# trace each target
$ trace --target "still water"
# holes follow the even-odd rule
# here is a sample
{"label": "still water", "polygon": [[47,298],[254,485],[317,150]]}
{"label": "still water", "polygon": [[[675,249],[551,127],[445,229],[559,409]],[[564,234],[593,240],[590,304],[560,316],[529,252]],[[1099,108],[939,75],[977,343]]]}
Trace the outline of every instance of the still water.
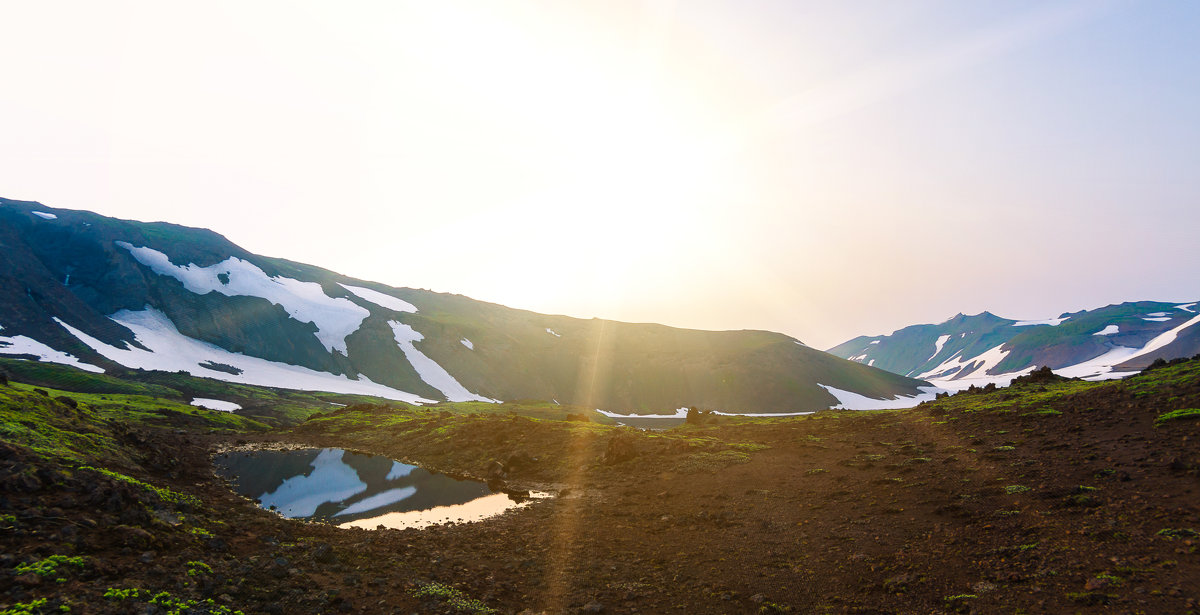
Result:
{"label": "still water", "polygon": [[493,493],[484,482],[458,480],[384,457],[351,453],[341,449],[320,449],[239,451],[217,455],[214,460],[217,474],[229,480],[239,494],[257,500],[261,507],[277,511],[285,517],[327,522],[343,527],[374,529],[380,525],[391,528],[419,528],[441,523],[478,521],[526,504],[504,493]]}

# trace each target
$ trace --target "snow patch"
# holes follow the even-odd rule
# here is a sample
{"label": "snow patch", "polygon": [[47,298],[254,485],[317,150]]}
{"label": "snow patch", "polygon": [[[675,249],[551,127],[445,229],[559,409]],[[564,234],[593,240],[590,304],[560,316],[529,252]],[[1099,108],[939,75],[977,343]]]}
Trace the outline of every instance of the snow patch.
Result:
{"label": "snow patch", "polygon": [[1012,326],[1031,326],[1042,325],[1057,326],[1069,318],[1070,317],[1061,317],[1059,318],[1054,318],[1038,320],[1028,320],[1015,322]]}
{"label": "snow patch", "polygon": [[212,410],[227,412],[231,412],[242,409],[240,405],[232,402],[220,400],[204,398],[194,398],[189,405],[206,408]]}
{"label": "snow patch", "polygon": [[1169,316],[1169,312],[1154,312],[1156,313],[1151,313],[1144,315],[1147,317],[1157,318],[1160,317]]}
{"label": "snow patch", "polygon": [[1145,321],[1158,322],[1165,322],[1171,320],[1171,317],[1144,317],[1141,319]]}
{"label": "snow patch", "polygon": [[[231,352],[217,346],[182,335],[165,314],[148,306],[142,311],[123,310],[108,317],[131,330],[139,343],[149,349],[113,347],[55,318],[57,322],[88,346],[106,358],[130,368],[170,371],[184,371],[190,374],[229,382],[291,389],[369,395],[417,404],[433,402],[416,395],[374,383],[364,375],[353,381],[347,377]],[[219,363],[242,370],[238,375],[201,368],[202,363]]]}
{"label": "snow patch", "polygon": [[1176,309],[1192,313],[1196,313],[1191,308],[1198,304],[1195,302],[1192,303],[1189,303],[1175,306]]}
{"label": "snow patch", "polygon": [[1106,336],[1113,335],[1119,333],[1119,326],[1114,324],[1109,324],[1103,329],[1093,334],[1097,336]]}
{"label": "snow patch", "polygon": [[403,300],[368,288],[348,285],[339,283],[339,285],[360,298],[384,308],[400,312],[416,313],[418,310],[415,306]]}
{"label": "snow patch", "polygon": [[[608,417],[618,419],[686,419],[689,408],[685,407],[680,407],[674,414],[623,414],[602,410],[597,408],[596,412]],[[724,416],[765,417],[779,417],[800,416],[814,414],[810,411],[806,412],[780,413],[731,413],[720,411],[713,411],[713,414]]]}
{"label": "snow patch", "polygon": [[545,330],[547,333],[552,335],[556,337],[561,337],[562,336],[550,328],[546,328]]}
{"label": "snow patch", "polygon": [[1125,359],[1125,361],[1148,354],[1161,348],[1166,346],[1175,341],[1179,333],[1185,329],[1200,323],[1200,314],[1186,322],[1168,331],[1163,333],[1149,341],[1146,345],[1132,355]]}
{"label": "snow patch", "polygon": [[922,402],[934,399],[938,393],[943,393],[944,389],[934,386],[918,386],[919,394],[911,396],[899,395],[891,398],[879,399],[869,397],[853,392],[818,383],[818,385],[834,396],[840,402],[829,409],[874,410],[883,409],[896,409],[913,407]]}
{"label": "snow patch", "polygon": [[206,267],[194,265],[179,266],[172,264],[166,254],[147,247],[135,247],[127,242],[117,240],[116,245],[129,251],[136,260],[156,273],[177,279],[190,291],[197,294],[206,294],[214,291],[227,296],[250,296],[263,298],[282,307],[294,319],[300,322],[310,322],[318,328],[316,336],[329,352],[338,351],[346,355],[346,337],[356,331],[370,312],[346,298],[330,298],[318,283],[301,281],[280,276],[267,276],[263,270],[251,263],[236,257],[231,257],[220,263]]}
{"label": "snow patch", "polygon": [[972,386],[982,387],[991,384],[1001,387],[1010,385],[1012,381],[1018,377],[1026,375],[1034,371],[1036,367],[1031,366],[1018,371],[995,375],[979,374],[978,370],[974,371],[974,375],[953,379],[953,374],[945,378],[931,378],[926,380],[931,384],[944,390],[952,393],[970,388]]}
{"label": "snow patch", "polygon": [[443,368],[434,361],[416,349],[414,343],[424,339],[422,334],[414,330],[411,326],[395,321],[389,321],[396,342],[421,379],[428,384],[439,391],[450,401],[477,401],[494,402],[494,400],[471,393]]}
{"label": "snow patch", "polygon": [[31,213],[36,216],[40,217],[47,220],[53,220],[58,218],[58,216],[54,214],[48,212],[32,211]]}
{"label": "snow patch", "polygon": [[873,345],[878,344],[881,342],[878,340],[874,340],[868,343],[870,344],[867,345]]}
{"label": "snow patch", "polygon": [[473,344],[470,340],[466,338],[462,338],[460,341],[463,345],[469,349],[473,350],[474,348]]}
{"label": "snow patch", "polygon": [[953,373],[953,379],[958,380],[973,374],[984,376],[990,370],[995,368],[1007,356],[1008,352],[1003,350],[1003,343],[977,356],[970,358],[961,358],[961,350],[938,366],[919,375],[917,379],[948,379]]}
{"label": "snow patch", "polygon": [[1104,380],[1122,378],[1132,374],[1134,372],[1117,372],[1113,370],[1115,366],[1158,350],[1174,342],[1180,332],[1187,328],[1200,323],[1200,314],[1186,322],[1153,338],[1144,346],[1140,348],[1133,348],[1121,346],[1115,346],[1106,353],[1084,362],[1063,368],[1053,370],[1056,374],[1066,377],[1076,377],[1088,380]]}
{"label": "snow patch", "polygon": [[939,336],[935,342],[935,351],[928,360],[931,360],[937,356],[942,350],[947,341],[950,339],[951,335],[948,334]]}
{"label": "snow patch", "polygon": [[0,354],[11,355],[32,355],[37,357],[40,361],[70,366],[93,373],[104,373],[105,369],[81,361],[76,357],[70,354],[56,350],[41,342],[26,336],[18,335],[16,336],[0,336]]}

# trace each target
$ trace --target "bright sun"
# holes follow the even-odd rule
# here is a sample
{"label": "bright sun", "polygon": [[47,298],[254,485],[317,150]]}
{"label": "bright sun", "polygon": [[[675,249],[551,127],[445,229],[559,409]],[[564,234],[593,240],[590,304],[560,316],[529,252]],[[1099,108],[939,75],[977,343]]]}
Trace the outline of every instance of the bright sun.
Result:
{"label": "bright sun", "polygon": [[[421,20],[408,29],[404,45],[416,64],[430,67],[421,87],[438,89],[437,104],[428,106],[423,123],[447,128],[424,132],[427,150],[454,160],[460,181],[493,176],[502,165],[510,183],[500,192],[489,182],[479,182],[456,197],[490,205],[487,213],[472,222],[492,236],[555,240],[556,256],[547,259],[545,249],[523,255],[524,246],[513,246],[496,257],[512,266],[535,262],[551,279],[584,279],[607,294],[645,283],[639,263],[683,258],[686,247],[720,235],[718,211],[723,199],[737,192],[742,174],[715,129],[717,116],[685,82],[660,67],[663,32],[651,22],[635,29],[630,41],[612,40],[615,30],[581,22],[564,28],[562,16],[514,9],[511,5],[471,5],[467,10],[453,2],[421,3]],[[519,289],[525,299],[551,290]],[[406,107],[411,109],[413,92],[405,92]],[[556,292],[580,292],[578,288],[557,287]],[[450,149],[468,142],[470,151]]]}

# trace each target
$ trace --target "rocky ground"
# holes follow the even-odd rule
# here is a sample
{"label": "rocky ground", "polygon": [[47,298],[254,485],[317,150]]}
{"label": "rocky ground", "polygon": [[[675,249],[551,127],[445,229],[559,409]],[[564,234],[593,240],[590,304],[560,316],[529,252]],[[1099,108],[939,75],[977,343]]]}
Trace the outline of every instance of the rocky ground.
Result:
{"label": "rocky ground", "polygon": [[[769,421],[715,418],[659,434],[571,421],[537,421],[517,416],[463,416],[431,410],[399,417],[384,407],[354,407],[311,420],[293,430],[262,435],[221,436],[166,429],[118,432],[131,461],[92,469],[45,458],[14,444],[0,446],[0,605],[4,613],[55,612],[65,606],[75,613],[485,613],[1189,613],[1200,596],[1200,447],[1200,419],[1158,419],[1170,411],[1200,408],[1200,360],[1159,368],[1135,379],[1099,385],[1035,377],[998,391],[964,393],[907,411],[828,413]],[[211,472],[210,455],[223,447],[282,444],[349,447],[420,463],[428,468],[489,479],[510,490],[541,489],[559,494],[485,522],[412,530],[348,530],[281,519],[232,494]]]}

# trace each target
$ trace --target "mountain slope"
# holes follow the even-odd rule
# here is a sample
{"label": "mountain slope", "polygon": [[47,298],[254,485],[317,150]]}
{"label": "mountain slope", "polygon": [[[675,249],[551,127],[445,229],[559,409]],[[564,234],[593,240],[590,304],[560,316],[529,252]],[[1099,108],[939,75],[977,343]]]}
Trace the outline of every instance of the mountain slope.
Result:
{"label": "mountain slope", "polygon": [[940,324],[913,325],[884,336],[858,337],[828,350],[832,354],[908,376],[930,380],[949,388],[962,388],[970,384],[1007,381],[1040,366],[1048,366],[1061,375],[1094,379],[1120,376],[1143,369],[1157,359],[1187,358],[1200,352],[1200,310],[1195,303],[1171,303],[1144,301],[1111,305],[1093,310],[1062,314],[1058,318],[1035,321],[1015,321],[985,312],[971,317],[960,314]]}
{"label": "mountain slope", "polygon": [[60,362],[95,371],[117,367],[177,371],[244,384],[378,396],[406,401],[547,399],[616,411],[652,412],[693,405],[737,412],[791,412],[821,409],[840,403],[835,393],[847,392],[879,400],[918,394],[925,383],[847,361],[810,348],[785,335],[761,331],[701,331],[539,314],[451,295],[358,280],[309,265],[251,254],[211,231],[168,224],[116,220],[88,212],[47,208],[37,203],[0,199],[0,353]]}

